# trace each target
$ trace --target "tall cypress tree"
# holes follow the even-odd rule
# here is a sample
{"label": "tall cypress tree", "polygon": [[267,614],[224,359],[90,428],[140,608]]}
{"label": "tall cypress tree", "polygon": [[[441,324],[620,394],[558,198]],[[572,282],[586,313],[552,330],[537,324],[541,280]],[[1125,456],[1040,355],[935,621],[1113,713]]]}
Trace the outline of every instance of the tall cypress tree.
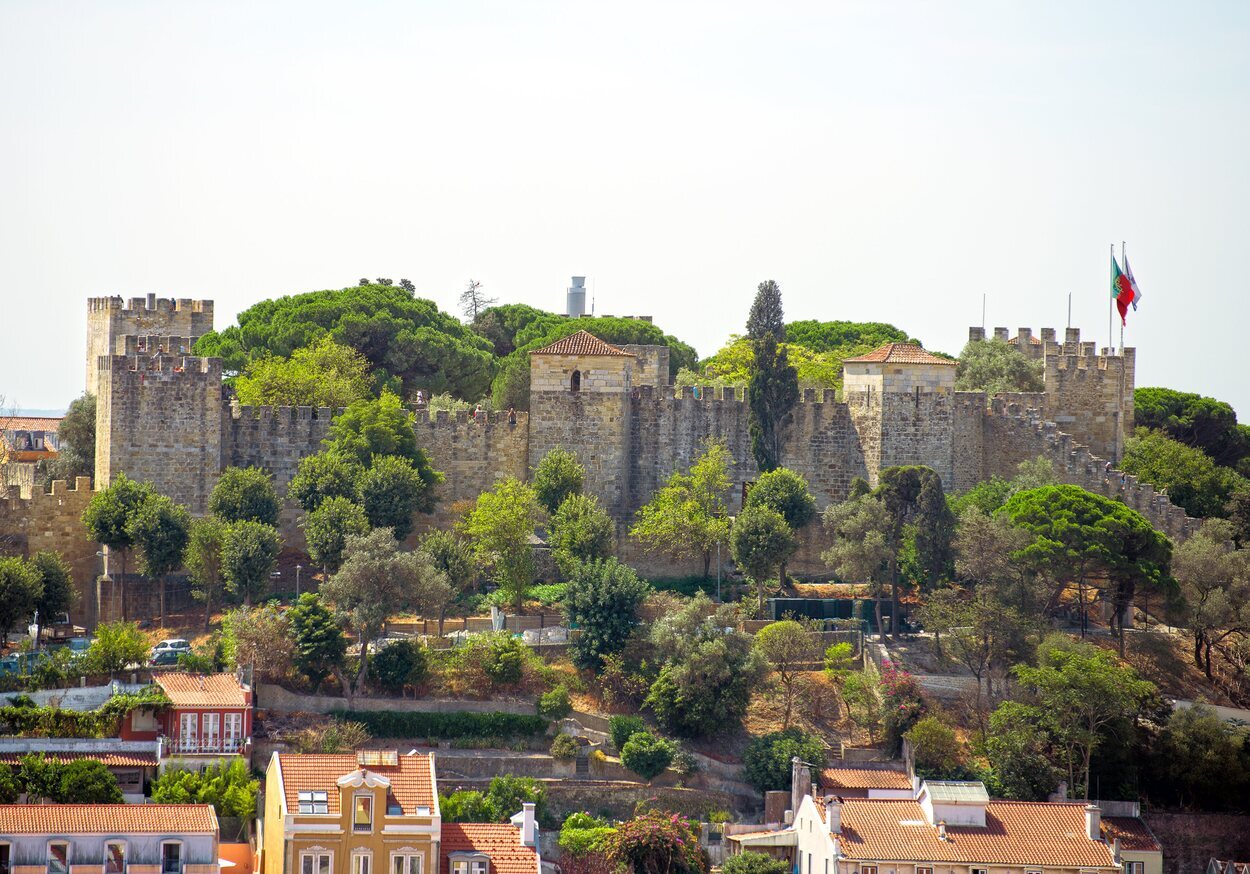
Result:
{"label": "tall cypress tree", "polygon": [[785,349],[778,346],[785,338],[784,318],[779,288],[773,280],[760,283],[747,323],[748,336],[752,342],[754,360],[748,386],[752,451],[761,472],[768,472],[780,466],[781,430],[799,398],[797,370],[789,364]]}

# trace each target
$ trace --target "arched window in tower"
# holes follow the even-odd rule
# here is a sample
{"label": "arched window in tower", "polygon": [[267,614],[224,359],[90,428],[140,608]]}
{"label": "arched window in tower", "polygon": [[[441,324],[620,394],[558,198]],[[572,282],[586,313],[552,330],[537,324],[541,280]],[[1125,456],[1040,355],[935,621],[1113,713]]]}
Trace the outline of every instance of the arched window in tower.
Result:
{"label": "arched window in tower", "polygon": [[581,385],[581,374],[580,370],[574,370],[571,377],[570,384],[570,389],[572,392],[576,392],[580,391]]}

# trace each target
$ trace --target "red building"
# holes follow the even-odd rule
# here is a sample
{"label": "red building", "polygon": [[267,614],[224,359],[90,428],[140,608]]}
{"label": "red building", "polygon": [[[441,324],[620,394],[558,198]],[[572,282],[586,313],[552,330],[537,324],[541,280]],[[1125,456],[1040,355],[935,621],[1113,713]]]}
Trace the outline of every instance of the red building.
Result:
{"label": "red building", "polygon": [[135,710],[122,722],[120,737],[127,740],[163,739],[166,757],[175,765],[195,769],[236,756],[250,757],[253,707],[253,691],[232,673],[202,675],[179,672],[160,672],[152,680],[162,688],[172,705],[163,711]]}

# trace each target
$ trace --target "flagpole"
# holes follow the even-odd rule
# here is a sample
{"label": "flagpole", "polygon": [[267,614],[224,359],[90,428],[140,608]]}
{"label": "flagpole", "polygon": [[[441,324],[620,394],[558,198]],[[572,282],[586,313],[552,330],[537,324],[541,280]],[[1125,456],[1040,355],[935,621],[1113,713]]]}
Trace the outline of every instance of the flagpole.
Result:
{"label": "flagpole", "polygon": [[[1124,335],[1125,319],[1122,318],[1122,322],[1120,332],[1120,344],[1121,354],[1124,347]],[[1122,240],[1122,260],[1125,260],[1125,242]]]}
{"label": "flagpole", "polygon": [[[1108,330],[1108,342],[1111,347],[1110,352],[1113,355],[1115,351],[1114,345],[1113,320],[1113,308],[1114,294],[1109,299]],[[1111,282],[1109,290],[1114,288],[1114,243],[1110,243],[1110,256],[1109,273]]]}

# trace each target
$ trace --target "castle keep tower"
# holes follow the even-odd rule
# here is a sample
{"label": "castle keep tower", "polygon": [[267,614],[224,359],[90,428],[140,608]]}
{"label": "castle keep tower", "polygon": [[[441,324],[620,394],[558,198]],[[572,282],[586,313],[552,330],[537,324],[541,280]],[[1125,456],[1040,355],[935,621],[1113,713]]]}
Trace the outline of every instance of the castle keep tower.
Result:
{"label": "castle keep tower", "polygon": [[158,299],[154,293],[145,298],[133,298],[126,302],[119,296],[88,298],[88,322],[85,388],[94,393],[97,385],[97,362],[100,356],[125,353],[124,338],[155,336],[165,338],[180,338],[183,348],[174,350],[188,355],[195,340],[213,329],[213,304],[212,300]]}
{"label": "castle keep tower", "polygon": [[607,511],[618,518],[628,512],[628,499],[630,404],[638,358],[583,331],[579,331],[548,346],[530,353],[531,394],[530,401],[528,463],[533,469],[551,449],[562,448],[576,452],[586,470],[588,486],[601,498]]}
{"label": "castle keep tower", "polygon": [[954,385],[956,362],[932,354],[913,344],[889,343],[865,355],[844,360],[843,394],[860,441],[870,485],[877,486],[880,469],[902,465],[925,465],[936,471],[944,483],[954,482],[953,435]]}

